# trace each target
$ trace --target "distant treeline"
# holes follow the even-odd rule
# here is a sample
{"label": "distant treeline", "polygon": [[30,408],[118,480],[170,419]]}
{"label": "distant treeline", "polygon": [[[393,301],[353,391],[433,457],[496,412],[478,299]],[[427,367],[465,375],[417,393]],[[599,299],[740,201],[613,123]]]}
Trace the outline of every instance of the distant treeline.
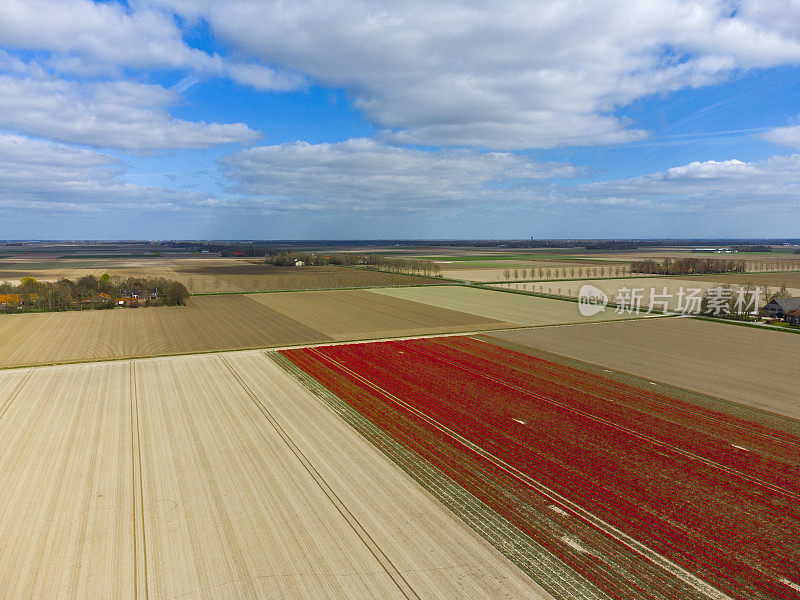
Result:
{"label": "distant treeline", "polygon": [[300,252],[277,251],[266,256],[266,262],[278,266],[294,266],[299,260],[303,265],[314,266],[334,265],[345,266],[358,266],[396,273],[434,277],[441,277],[440,266],[431,260],[419,260],[387,257],[379,255],[359,253],[341,253],[323,254]]}
{"label": "distant treeline", "polygon": [[125,279],[105,274],[98,278],[92,275],[87,275],[74,280],[64,278],[54,282],[43,282],[30,277],[24,277],[18,286],[8,282],[0,283],[0,312],[40,312],[114,308],[125,290],[157,290],[157,297],[143,301],[141,305],[183,305],[190,294],[181,282],[160,278],[132,278]]}
{"label": "distant treeline", "polygon": [[641,273],[671,275],[704,274],[733,272],[746,273],[746,263],[742,260],[714,259],[684,258],[674,259],[666,258],[660,263],[651,259],[630,262],[630,272]]}
{"label": "distant treeline", "polygon": [[225,256],[240,252],[245,256],[265,256],[270,248],[291,251],[302,251],[309,248],[324,247],[335,247],[414,248],[438,246],[443,247],[526,248],[582,248],[624,250],[653,247],[724,247],[739,246],[800,245],[800,239],[792,238],[766,239],[666,239],[531,239],[512,240],[454,240],[412,239],[398,240],[387,239],[379,240],[302,240],[202,241],[179,241],[159,242],[160,245],[184,249],[217,252]]}
{"label": "distant treeline", "polygon": [[734,251],[739,252],[772,252],[773,248],[771,246],[763,245],[735,245],[730,248]]}

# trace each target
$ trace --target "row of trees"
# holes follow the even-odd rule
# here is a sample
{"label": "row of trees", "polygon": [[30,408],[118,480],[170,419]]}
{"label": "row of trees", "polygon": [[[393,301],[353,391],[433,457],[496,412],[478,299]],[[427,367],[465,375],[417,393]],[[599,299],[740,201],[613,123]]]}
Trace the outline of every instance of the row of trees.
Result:
{"label": "row of trees", "polygon": [[267,263],[279,266],[294,266],[298,260],[308,266],[336,265],[341,266],[358,266],[396,273],[427,276],[432,277],[441,277],[441,270],[438,264],[430,260],[418,260],[388,257],[376,254],[354,253],[334,253],[326,255],[303,252],[278,251],[266,256]]}
{"label": "row of trees", "polygon": [[630,271],[637,273],[642,273],[670,275],[707,274],[733,272],[743,273],[747,271],[745,261],[728,259],[672,258],[666,258],[660,263],[651,259],[630,262]]}
{"label": "row of trees", "polygon": [[[151,305],[183,305],[190,294],[181,282],[160,278],[132,278],[124,279],[106,274],[98,278],[92,275],[87,275],[74,280],[64,278],[54,282],[39,281],[31,277],[24,277],[18,286],[8,282],[0,283],[0,295],[4,296],[4,301],[0,301],[0,309],[4,312],[27,312],[60,311],[111,308],[115,306],[113,301],[121,296],[123,289],[157,289],[158,299],[147,303]],[[109,295],[109,299],[102,298],[101,294]],[[97,302],[86,302],[96,298]]]}
{"label": "row of trees", "polygon": [[504,269],[502,277],[508,281],[513,278],[515,280],[558,280],[569,279],[621,277],[630,273],[625,265],[616,265],[605,267],[585,267],[581,266],[575,267],[547,268],[542,267],[534,268],[517,267]]}

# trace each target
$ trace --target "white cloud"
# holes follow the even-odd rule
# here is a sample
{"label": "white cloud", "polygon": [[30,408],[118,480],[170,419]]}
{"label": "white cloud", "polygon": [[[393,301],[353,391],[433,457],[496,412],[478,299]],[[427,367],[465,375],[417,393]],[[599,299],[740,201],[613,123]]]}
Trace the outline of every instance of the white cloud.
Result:
{"label": "white cloud", "polygon": [[265,204],[278,209],[310,209],[345,214],[349,211],[401,212],[408,211],[426,211],[504,203],[527,194],[526,189],[544,179],[575,176],[577,170],[569,165],[537,162],[511,153],[480,153],[472,151],[426,151],[388,146],[368,139],[354,139],[335,144],[309,144],[304,142],[253,148],[234,153],[221,161],[228,176],[238,184],[237,191],[265,198]]}
{"label": "white cloud", "polygon": [[227,124],[192,122],[171,118],[165,108],[177,100],[177,94],[159,86],[122,81],[82,84],[49,78],[40,74],[26,77],[0,76],[0,125],[32,135],[97,147],[107,147],[140,152],[168,148],[207,148],[215,145],[237,142],[251,142],[261,135],[241,123]]}
{"label": "white cloud", "polygon": [[236,192],[249,196],[252,203],[275,211],[300,210],[342,216],[361,214],[448,214],[454,210],[465,210],[473,220],[490,213],[513,215],[515,211],[545,211],[550,219],[572,219],[576,205],[580,207],[580,216],[617,214],[628,218],[653,217],[698,212],[722,214],[749,213],[767,218],[770,212],[792,210],[800,193],[800,155],[776,156],[755,163],[737,160],[696,162],[629,179],[574,185],[551,180],[581,175],[572,165],[541,163],[510,153],[482,153],[471,151],[424,151],[392,147],[370,140],[357,139],[335,144],[298,143],[253,148],[234,153],[221,161],[225,173],[237,184]]}
{"label": "white cloud", "polygon": [[147,6],[164,6],[192,19],[207,18],[217,36],[244,55],[310,75],[322,84],[346,88],[367,116],[384,129],[383,137],[397,142],[430,145],[469,145],[505,149],[627,142],[646,134],[615,115],[615,110],[642,96],[716,83],[740,69],[800,63],[800,31],[795,26],[800,12],[797,1],[773,7],[754,1],[639,0],[620,3],[512,0],[483,3],[452,0],[434,2],[407,0],[383,3],[363,0],[296,2],[233,0],[223,3],[210,0],[148,0]]}
{"label": "white cloud", "polygon": [[798,149],[800,149],[800,125],[793,126],[790,126],[775,128],[764,133],[760,137],[765,140],[773,143]]}
{"label": "white cloud", "polygon": [[653,215],[663,212],[679,212],[688,213],[699,211],[715,213],[721,216],[733,212],[750,214],[750,219],[770,219],[770,214],[795,209],[800,191],[800,153],[789,156],[775,156],[757,162],[745,162],[738,160],[696,162],[625,180],[585,184],[562,192],[568,201],[600,206],[632,204],[649,207]]}
{"label": "white cloud", "polygon": [[61,71],[86,75],[107,74],[120,75],[124,67],[188,69],[206,76],[224,76],[261,90],[290,90],[304,85],[304,79],[299,75],[253,63],[247,63],[207,53],[187,45],[183,39],[183,32],[172,15],[160,10],[149,9],[134,1],[129,9],[116,2],[94,2],[90,0],[3,0],[0,10],[0,45],[11,48],[53,52],[47,64]]}
{"label": "white cloud", "polygon": [[105,210],[126,210],[138,213],[144,210],[180,210],[203,199],[199,196],[128,183],[123,180],[121,165],[115,158],[95,151],[9,134],[0,134],[0,207],[16,211],[5,213],[23,222],[22,214],[32,219],[32,211],[44,210],[50,213],[66,210],[70,212],[95,212]]}

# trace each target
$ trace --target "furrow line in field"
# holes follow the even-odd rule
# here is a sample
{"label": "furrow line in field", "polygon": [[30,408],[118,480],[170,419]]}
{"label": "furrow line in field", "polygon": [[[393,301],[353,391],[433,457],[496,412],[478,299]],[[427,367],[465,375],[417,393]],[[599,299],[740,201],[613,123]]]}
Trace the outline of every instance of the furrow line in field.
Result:
{"label": "furrow line in field", "polygon": [[27,382],[28,382],[36,368],[31,368],[28,372],[17,385],[4,404],[0,408],[0,418],[4,417],[3,416],[14,401],[19,395]]}
{"label": "furrow line in field", "polygon": [[457,443],[490,462],[514,479],[555,503],[567,507],[574,513],[625,546],[656,564],[680,580],[715,600],[733,600],[729,596],[672,561],[656,552],[621,530],[597,517],[579,505],[534,479],[527,474],[499,458],[418,409],[332,358],[325,355],[314,348],[308,350],[322,360],[334,365],[340,370],[374,390],[394,404],[399,406],[427,423]]}
{"label": "furrow line in field", "polygon": [[129,377],[130,381],[131,411],[131,453],[133,514],[134,575],[133,580],[134,598],[138,600],[140,598],[149,599],[149,591],[147,571],[147,555],[145,521],[144,514],[143,479],[141,464],[141,446],[139,412],[135,361],[130,361]]}
{"label": "furrow line in field", "polygon": [[219,354],[218,357],[230,373],[276,432],[337,510],[354,531],[404,596],[409,599],[422,600],[411,586],[400,571],[383,551],[336,493],[273,416],[268,409],[259,399],[223,355]]}

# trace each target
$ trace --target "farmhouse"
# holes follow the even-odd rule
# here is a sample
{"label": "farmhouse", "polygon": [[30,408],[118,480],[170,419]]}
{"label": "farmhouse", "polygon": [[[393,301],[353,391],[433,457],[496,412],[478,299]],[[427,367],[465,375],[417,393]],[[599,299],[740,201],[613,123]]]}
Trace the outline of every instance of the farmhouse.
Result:
{"label": "farmhouse", "polygon": [[795,297],[793,298],[774,298],[763,307],[760,312],[761,316],[764,316],[772,318],[783,319],[791,311],[800,309],[800,297]]}
{"label": "farmhouse", "polygon": [[119,305],[123,305],[129,307],[138,307],[140,303],[144,303],[148,301],[157,299],[158,295],[157,289],[154,288],[145,290],[139,289],[131,289],[125,288],[121,290],[120,299],[118,302]]}
{"label": "farmhouse", "polygon": [[95,296],[82,300],[80,304],[94,306],[107,304],[112,302],[112,297],[108,294],[104,293],[100,293]]}

